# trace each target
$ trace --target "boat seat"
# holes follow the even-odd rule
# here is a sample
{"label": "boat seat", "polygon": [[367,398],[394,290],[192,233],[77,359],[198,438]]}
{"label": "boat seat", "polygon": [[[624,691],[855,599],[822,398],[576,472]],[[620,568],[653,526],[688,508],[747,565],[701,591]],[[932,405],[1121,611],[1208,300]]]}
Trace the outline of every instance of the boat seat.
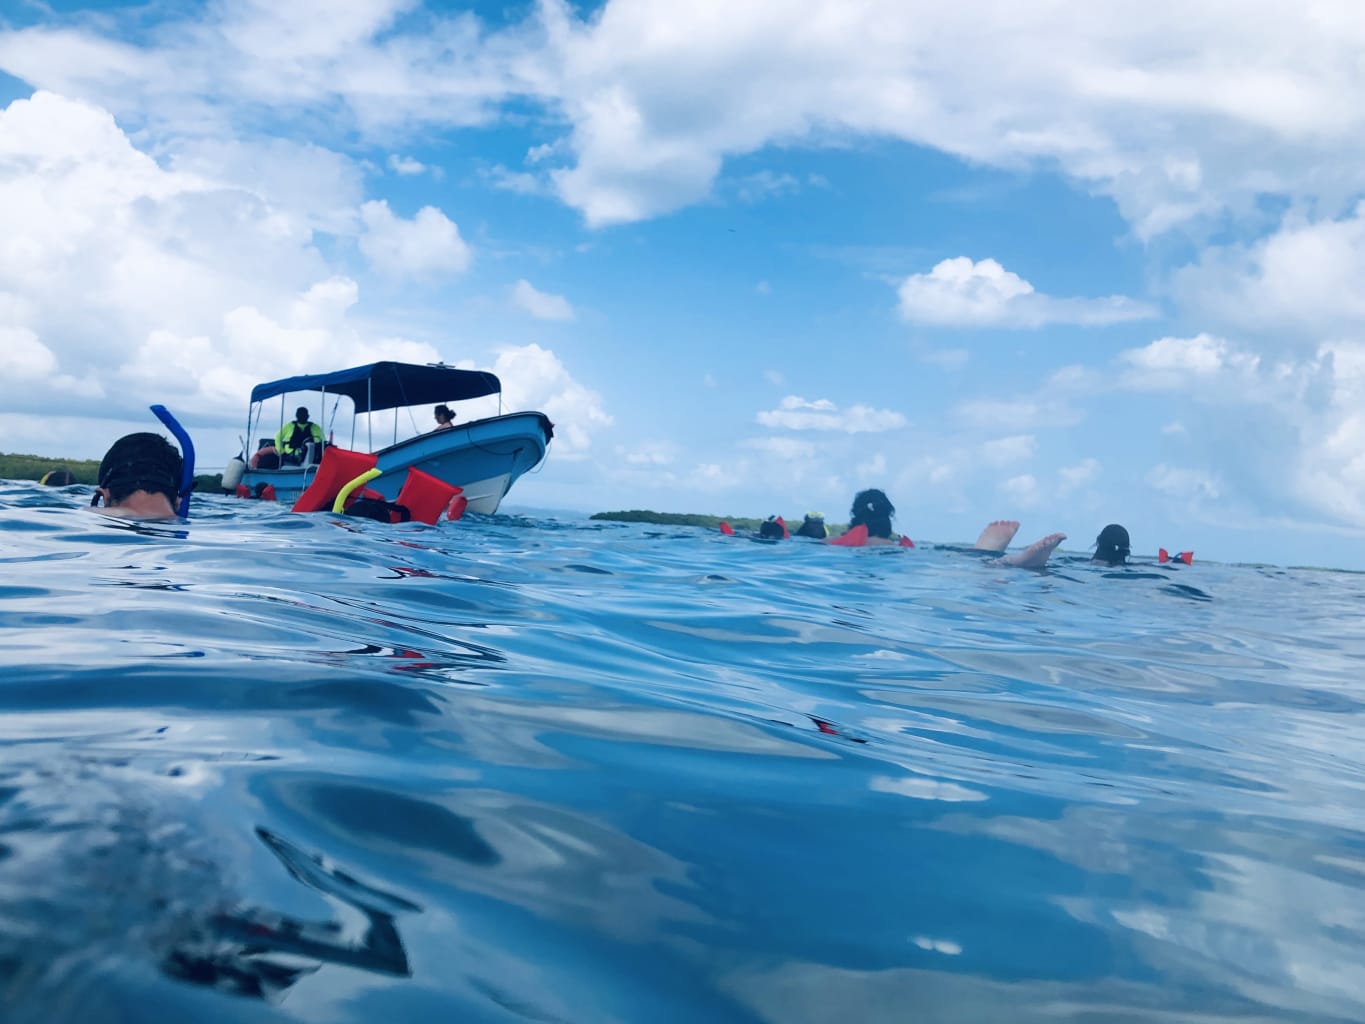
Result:
{"label": "boat seat", "polygon": [[295,512],[313,512],[331,509],[337,495],[347,483],[376,466],[377,456],[370,453],[357,452],[329,445],[324,449],[321,463],[313,480],[295,502],[291,510]]}
{"label": "boat seat", "polygon": [[463,513],[468,501],[463,496],[461,487],[450,484],[417,468],[409,468],[402,488],[394,502],[407,508],[413,520],[435,525],[444,515],[451,519],[458,519]]}

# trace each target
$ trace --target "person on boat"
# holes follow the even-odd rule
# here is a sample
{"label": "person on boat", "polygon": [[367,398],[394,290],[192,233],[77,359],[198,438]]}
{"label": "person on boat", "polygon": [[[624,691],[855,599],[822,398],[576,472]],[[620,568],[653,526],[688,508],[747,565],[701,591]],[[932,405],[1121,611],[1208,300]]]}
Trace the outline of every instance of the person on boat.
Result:
{"label": "person on boat", "polygon": [[309,420],[309,410],[305,407],[299,407],[296,411],[295,419],[281,427],[275,438],[275,449],[282,463],[298,465],[303,463],[310,443],[316,444],[320,452],[324,439],[322,428]]}
{"label": "person on boat", "polygon": [[129,518],[150,519],[176,519],[184,464],[180,451],[160,434],[146,432],[127,434],[115,442],[105,455],[99,467],[97,488],[90,505],[98,505],[101,500],[109,513]]}
{"label": "person on boat", "polygon": [[444,404],[440,404],[435,407],[434,412],[434,417],[437,423],[435,430],[443,430],[453,428],[453,420],[455,415],[449,407]]}
{"label": "person on boat", "polygon": [[1105,526],[1097,537],[1095,544],[1096,549],[1091,559],[1092,563],[1101,563],[1112,567],[1126,565],[1131,551],[1129,532],[1120,524],[1111,523]]}

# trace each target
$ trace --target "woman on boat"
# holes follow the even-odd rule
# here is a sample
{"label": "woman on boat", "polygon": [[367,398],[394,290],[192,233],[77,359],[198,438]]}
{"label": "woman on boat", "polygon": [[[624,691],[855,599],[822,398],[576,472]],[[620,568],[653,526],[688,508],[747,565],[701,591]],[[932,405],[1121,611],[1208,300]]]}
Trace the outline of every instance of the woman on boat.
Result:
{"label": "woman on boat", "polygon": [[433,430],[441,430],[453,428],[454,413],[444,404],[435,406],[434,415],[438,425]]}

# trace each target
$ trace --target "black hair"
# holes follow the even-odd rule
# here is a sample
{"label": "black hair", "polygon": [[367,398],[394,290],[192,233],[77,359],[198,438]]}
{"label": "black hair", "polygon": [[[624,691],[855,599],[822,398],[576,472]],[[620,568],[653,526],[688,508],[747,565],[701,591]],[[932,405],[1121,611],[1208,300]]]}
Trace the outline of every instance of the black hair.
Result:
{"label": "black hair", "polygon": [[1096,540],[1096,550],[1092,560],[1106,562],[1112,565],[1124,564],[1130,553],[1130,539],[1127,530],[1119,524],[1108,524],[1102,530]]}
{"label": "black hair", "polygon": [[795,535],[803,537],[824,538],[829,535],[822,515],[807,512],[800,527],[795,531]]}
{"label": "black hair", "polygon": [[308,421],[309,415],[309,410],[305,407],[301,406],[296,409],[295,418],[295,422],[304,422]]}
{"label": "black hair", "polygon": [[437,419],[442,422],[449,422],[453,420],[454,415],[447,405],[442,404],[435,406],[434,414]]}
{"label": "black hair", "polygon": [[866,525],[870,537],[890,538],[892,533],[891,520],[895,513],[895,508],[881,489],[867,489],[857,493],[851,506],[849,528]]}
{"label": "black hair", "polygon": [[40,483],[47,486],[67,486],[77,483],[74,474],[68,469],[64,467],[49,471],[40,479]]}
{"label": "black hair", "polygon": [[138,490],[165,495],[173,507],[178,503],[183,461],[179,450],[161,435],[148,432],[128,434],[119,439],[110,447],[99,467],[98,486],[108,490],[110,504],[117,504]]}

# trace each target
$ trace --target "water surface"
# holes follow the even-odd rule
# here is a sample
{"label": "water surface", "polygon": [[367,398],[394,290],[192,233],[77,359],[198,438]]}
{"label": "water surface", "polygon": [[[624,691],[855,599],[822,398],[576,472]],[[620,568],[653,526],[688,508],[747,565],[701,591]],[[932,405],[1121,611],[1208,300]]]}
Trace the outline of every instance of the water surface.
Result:
{"label": "water surface", "polygon": [[697,530],[506,515],[427,527],[291,515],[272,505],[198,497],[189,527],[129,527],[79,509],[89,491],[0,483],[0,1000],[10,1021],[776,1021],[1357,1021],[1365,1018],[1365,629],[1361,574],[1218,565],[1111,572],[1061,558],[1048,573],[1003,569],[950,549],[839,549],[802,541],[763,545]]}

